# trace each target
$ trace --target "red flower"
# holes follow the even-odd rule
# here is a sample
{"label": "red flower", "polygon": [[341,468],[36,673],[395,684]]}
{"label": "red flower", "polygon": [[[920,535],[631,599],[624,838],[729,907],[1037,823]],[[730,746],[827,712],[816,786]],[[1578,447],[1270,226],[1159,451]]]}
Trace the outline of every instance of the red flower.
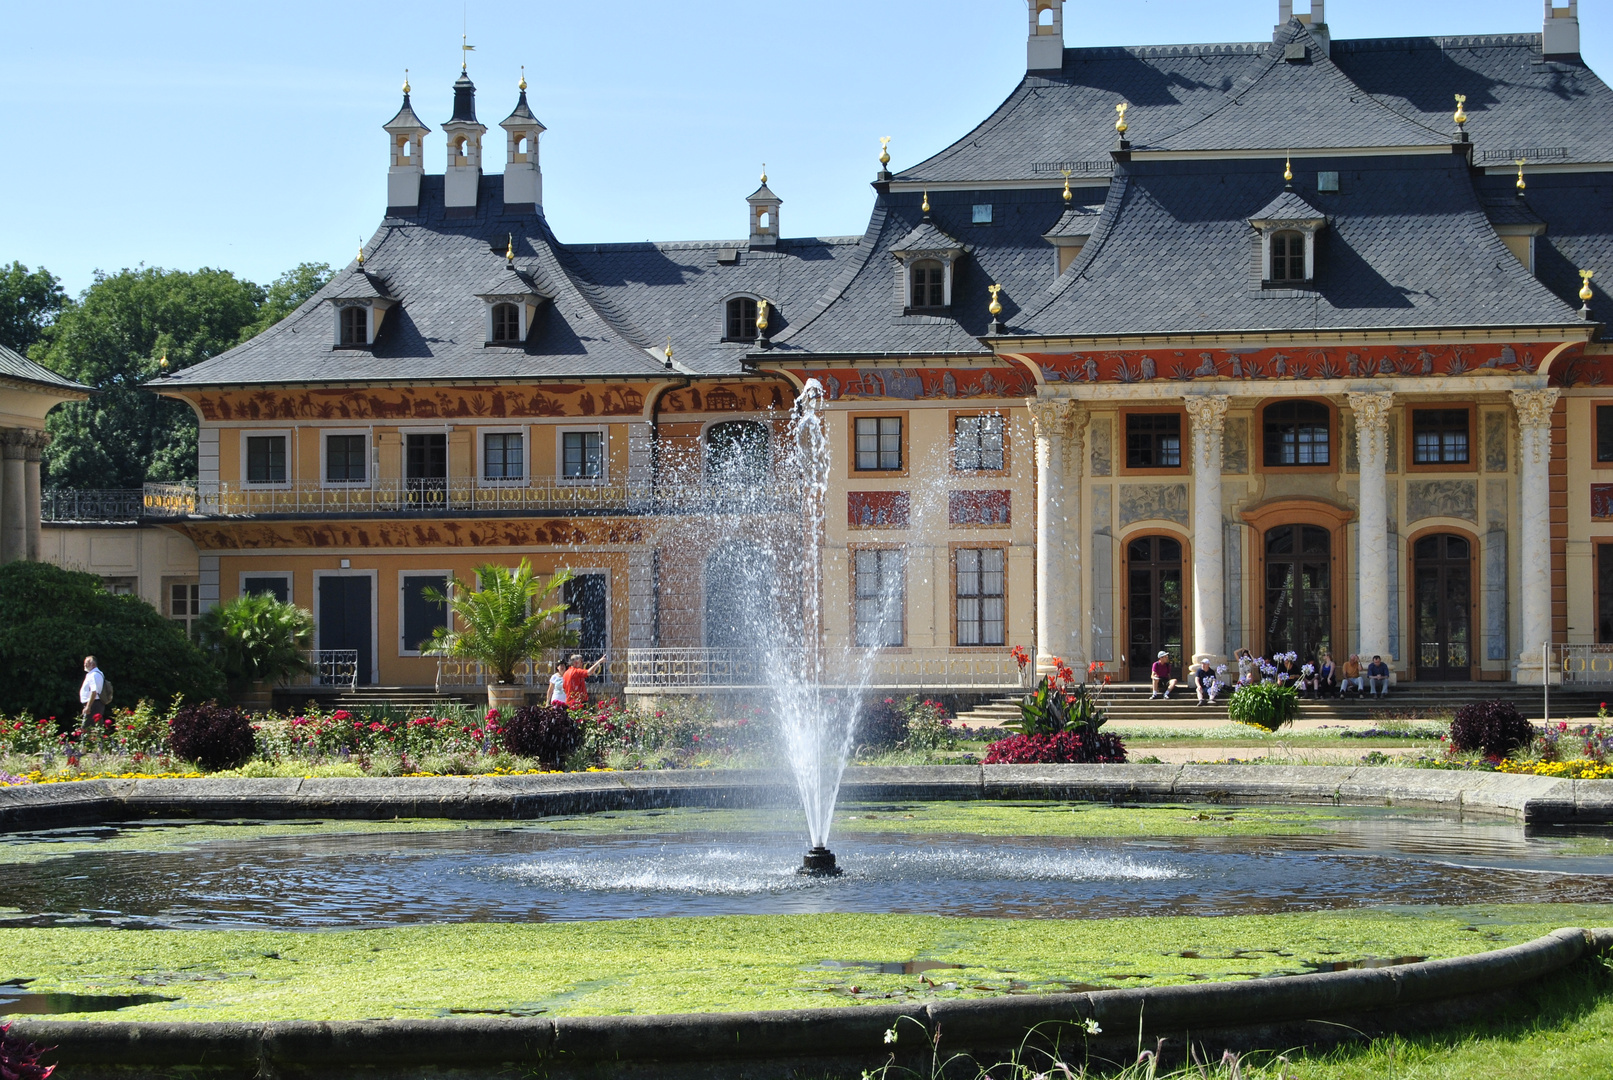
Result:
{"label": "red flower", "polygon": [[484,718],[486,720],[495,720],[498,716],[498,710],[493,708],[489,708]]}

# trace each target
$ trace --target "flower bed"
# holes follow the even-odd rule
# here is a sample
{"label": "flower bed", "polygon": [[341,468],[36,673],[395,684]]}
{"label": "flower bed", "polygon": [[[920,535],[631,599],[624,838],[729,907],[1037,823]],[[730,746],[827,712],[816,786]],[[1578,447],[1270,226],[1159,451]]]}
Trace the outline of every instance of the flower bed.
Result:
{"label": "flower bed", "polygon": [[1613,779],[1613,765],[1586,759],[1564,761],[1525,761],[1504,760],[1495,768],[1498,772],[1519,775],[1532,775],[1558,778],[1590,780]]}

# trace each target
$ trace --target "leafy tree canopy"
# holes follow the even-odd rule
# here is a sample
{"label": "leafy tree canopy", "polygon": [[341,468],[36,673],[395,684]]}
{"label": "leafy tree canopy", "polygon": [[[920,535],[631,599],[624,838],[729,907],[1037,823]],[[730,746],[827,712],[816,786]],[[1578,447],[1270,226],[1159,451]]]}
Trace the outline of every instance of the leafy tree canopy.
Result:
{"label": "leafy tree canopy", "polygon": [[268,289],[222,270],[174,271],[148,267],[97,275],[93,284],[64,309],[33,357],[62,374],[102,391],[94,400],[59,405],[47,420],[53,441],[44,454],[50,484],[61,488],[138,487],[146,481],[190,479],[196,476],[197,428],[193,412],[183,403],[161,398],[141,386],[158,374],[160,360],[166,356],[170,371],[178,371],[221,353],[281,319],[321,286],[330,272],[325,264],[304,264],[280,276]]}
{"label": "leafy tree canopy", "polygon": [[0,567],[0,670],[8,674],[0,680],[0,713],[66,717],[74,715],[85,655],[95,655],[104,674],[114,683],[113,706],[129,706],[145,696],[164,703],[177,693],[195,701],[218,694],[223,678],[179,625],[136,596],[112,596],[95,576],[46,564],[17,561]]}
{"label": "leafy tree canopy", "polygon": [[25,356],[31,347],[43,337],[64,307],[70,303],[57,278],[42,267],[32,271],[15,260],[9,267],[0,267],[0,343]]}

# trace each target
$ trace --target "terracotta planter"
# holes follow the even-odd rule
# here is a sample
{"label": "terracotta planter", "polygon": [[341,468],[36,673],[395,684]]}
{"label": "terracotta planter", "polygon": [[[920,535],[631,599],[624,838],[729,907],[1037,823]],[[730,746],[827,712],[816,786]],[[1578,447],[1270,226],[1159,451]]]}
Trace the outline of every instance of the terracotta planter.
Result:
{"label": "terracotta planter", "polygon": [[487,689],[488,704],[490,709],[507,710],[513,711],[525,705],[525,687],[517,684],[488,684]]}
{"label": "terracotta planter", "polygon": [[236,695],[236,703],[247,711],[257,713],[270,711],[273,701],[273,686],[264,681],[257,681],[250,684],[249,687]]}

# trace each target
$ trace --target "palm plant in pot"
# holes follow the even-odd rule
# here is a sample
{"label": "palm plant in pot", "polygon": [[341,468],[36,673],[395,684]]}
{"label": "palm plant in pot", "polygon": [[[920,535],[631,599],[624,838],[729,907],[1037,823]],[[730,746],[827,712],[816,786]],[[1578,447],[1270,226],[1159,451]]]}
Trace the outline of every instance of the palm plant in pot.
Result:
{"label": "palm plant in pot", "polygon": [[268,708],[274,685],[292,676],[315,670],[307,654],[314,637],[313,613],[267,594],[243,595],[208,611],[199,622],[197,632],[200,646],[211,654],[233,690],[232,696],[248,707]]}
{"label": "palm plant in pot", "polygon": [[555,601],[555,594],[573,576],[566,570],[541,580],[525,558],[514,569],[490,563],[475,570],[481,587],[473,590],[452,578],[448,595],[429,588],[422,593],[429,602],[445,604],[453,616],[450,625],[436,629],[423,654],[481,662],[491,677],[487,687],[489,708],[501,710],[521,707],[526,689],[516,683],[515,668],[530,658],[578,644],[579,636],[566,620],[567,604]]}

